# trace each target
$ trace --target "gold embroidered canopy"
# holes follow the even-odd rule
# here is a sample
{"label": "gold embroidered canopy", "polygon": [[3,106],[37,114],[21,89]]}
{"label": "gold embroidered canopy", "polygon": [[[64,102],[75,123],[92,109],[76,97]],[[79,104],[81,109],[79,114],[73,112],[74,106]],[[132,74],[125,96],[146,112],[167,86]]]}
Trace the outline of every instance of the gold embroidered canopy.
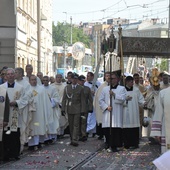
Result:
{"label": "gold embroidered canopy", "polygon": [[122,41],[123,55],[144,55],[144,56],[149,58],[154,56],[158,56],[166,58],[169,58],[170,54],[170,38],[160,38],[142,37],[122,37]]}

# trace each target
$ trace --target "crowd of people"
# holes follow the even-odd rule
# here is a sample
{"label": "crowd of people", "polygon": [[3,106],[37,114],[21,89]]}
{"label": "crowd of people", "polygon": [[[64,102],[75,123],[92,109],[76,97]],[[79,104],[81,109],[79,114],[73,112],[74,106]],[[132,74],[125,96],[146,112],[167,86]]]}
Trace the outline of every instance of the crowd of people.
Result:
{"label": "crowd of people", "polygon": [[139,147],[140,138],[142,137],[142,129],[147,127],[147,134],[150,144],[161,144],[163,153],[170,148],[169,124],[170,118],[168,114],[169,104],[169,95],[170,91],[169,84],[169,75],[166,73],[160,73],[155,67],[149,79],[145,80],[137,73],[132,76],[128,76],[121,78],[121,71],[104,72],[104,82],[102,83],[96,80],[93,72],[87,72],[87,77],[71,72],[67,72],[67,80],[64,80],[61,74],[57,74],[55,77],[43,76],[43,73],[39,72],[35,76],[33,73],[33,67],[29,63],[24,70],[20,67],[13,69],[14,68],[3,67],[1,71],[0,86],[0,107],[1,111],[0,116],[0,160],[7,161],[13,159],[19,159],[25,145],[28,145],[28,149],[34,151],[42,147],[43,144],[53,144],[58,138],[62,137],[68,132],[70,136],[70,145],[77,147],[80,141],[86,142],[90,136],[94,137],[98,134],[98,139],[105,141],[105,149],[109,152],[118,152],[120,148],[130,149],[134,149]]}

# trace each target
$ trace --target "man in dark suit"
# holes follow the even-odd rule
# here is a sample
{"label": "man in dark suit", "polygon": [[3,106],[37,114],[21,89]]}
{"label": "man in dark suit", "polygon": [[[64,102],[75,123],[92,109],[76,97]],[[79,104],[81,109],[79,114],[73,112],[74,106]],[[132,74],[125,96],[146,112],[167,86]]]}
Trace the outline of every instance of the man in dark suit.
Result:
{"label": "man in dark suit", "polygon": [[71,142],[70,144],[74,146],[78,146],[79,130],[80,116],[85,114],[85,103],[84,96],[83,87],[77,84],[78,78],[78,74],[74,73],[73,73],[71,78],[72,84],[69,84],[65,87],[62,102],[62,110],[61,108],[62,114],[68,114],[68,119],[70,132]]}
{"label": "man in dark suit", "polygon": [[86,80],[85,81],[85,77],[84,75],[80,75],[78,78],[78,83],[82,86],[84,90],[85,100],[86,107],[85,114],[81,116],[80,121],[80,136],[79,141],[86,141],[87,139],[87,135],[86,131],[87,127],[87,121],[88,113],[93,111],[93,99],[92,95],[91,90],[89,87],[85,86],[84,85],[84,84]]}

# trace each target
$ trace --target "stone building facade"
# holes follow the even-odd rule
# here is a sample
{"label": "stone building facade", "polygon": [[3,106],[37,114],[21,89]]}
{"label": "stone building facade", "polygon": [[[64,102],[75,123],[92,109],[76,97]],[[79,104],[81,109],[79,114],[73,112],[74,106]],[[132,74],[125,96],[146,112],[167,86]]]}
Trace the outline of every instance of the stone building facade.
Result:
{"label": "stone building facade", "polygon": [[32,64],[34,69],[34,75],[39,71],[43,72],[44,75],[53,75],[52,60],[52,0],[1,0],[0,3],[0,61],[1,59],[0,66],[1,69],[4,65],[10,67],[14,68],[19,67],[25,68],[26,64]]}

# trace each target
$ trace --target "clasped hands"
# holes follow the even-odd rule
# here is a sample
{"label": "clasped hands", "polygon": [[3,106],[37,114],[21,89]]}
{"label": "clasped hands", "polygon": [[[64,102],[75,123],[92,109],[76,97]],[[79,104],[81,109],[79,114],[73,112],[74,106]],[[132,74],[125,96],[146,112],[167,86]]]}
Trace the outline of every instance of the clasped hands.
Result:
{"label": "clasped hands", "polygon": [[109,92],[111,96],[115,97],[115,93],[111,90]]}
{"label": "clasped hands", "polygon": [[132,100],[132,96],[127,96],[126,99],[126,101],[128,101]]}
{"label": "clasped hands", "polygon": [[10,106],[17,106],[17,102],[16,101],[12,101],[11,103],[10,101]]}

